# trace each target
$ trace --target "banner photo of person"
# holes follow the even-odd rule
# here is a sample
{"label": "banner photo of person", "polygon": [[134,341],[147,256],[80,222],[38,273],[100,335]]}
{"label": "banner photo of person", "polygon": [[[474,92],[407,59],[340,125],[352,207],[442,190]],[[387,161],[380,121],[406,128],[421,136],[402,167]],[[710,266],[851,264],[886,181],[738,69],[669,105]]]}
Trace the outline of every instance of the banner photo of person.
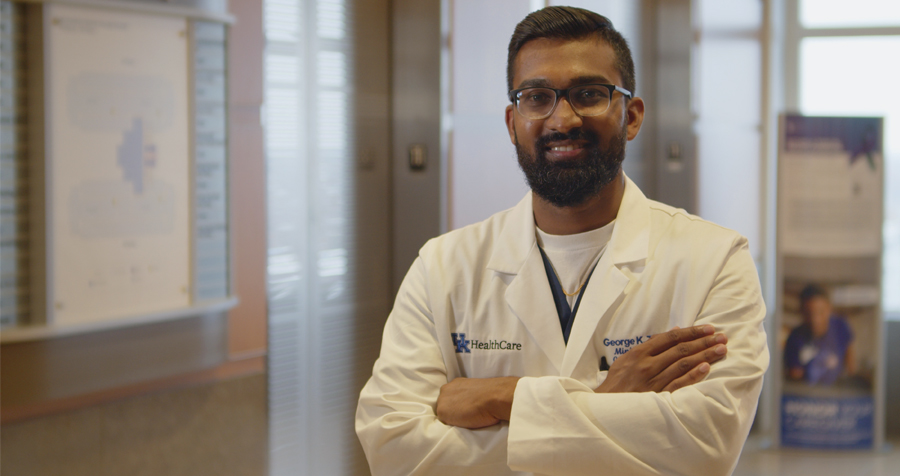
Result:
{"label": "banner photo of person", "polygon": [[778,208],[778,258],[780,287],[777,323],[780,358],[780,389],[780,442],[782,446],[829,449],[873,449],[883,442],[883,406],[876,394],[883,365],[881,335],[881,271],[883,196],[882,118],[859,117],[812,117],[788,115],[782,117],[779,149]]}

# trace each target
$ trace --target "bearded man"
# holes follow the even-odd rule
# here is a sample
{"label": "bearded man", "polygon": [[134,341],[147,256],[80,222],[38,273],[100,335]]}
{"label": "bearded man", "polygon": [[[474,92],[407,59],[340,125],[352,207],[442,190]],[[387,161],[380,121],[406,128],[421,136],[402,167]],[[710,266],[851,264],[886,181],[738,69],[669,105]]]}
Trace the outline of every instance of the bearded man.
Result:
{"label": "bearded man", "polygon": [[634,65],[627,43],[604,16],[571,7],[549,7],[529,15],[516,28],[510,43],[507,70],[510,103],[505,112],[506,125],[531,190],[516,207],[431,240],[423,247],[402,284],[385,328],[380,356],[358,402],[356,429],[374,475],[635,474],[728,475],[734,468],[754,416],[768,356],[763,323],[765,309],[746,239],[734,232],[647,198],[621,171],[627,142],[638,134],[644,117],[644,102],[635,95]]}

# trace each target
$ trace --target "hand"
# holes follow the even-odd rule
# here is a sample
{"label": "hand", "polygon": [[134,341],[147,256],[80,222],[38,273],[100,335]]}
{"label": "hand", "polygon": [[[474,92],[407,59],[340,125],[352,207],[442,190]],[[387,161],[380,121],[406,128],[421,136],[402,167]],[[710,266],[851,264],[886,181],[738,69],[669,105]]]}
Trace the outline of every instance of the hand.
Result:
{"label": "hand", "polygon": [[594,391],[598,393],[631,392],[655,392],[672,391],[701,381],[709,371],[711,364],[725,357],[727,338],[722,334],[714,334],[714,328],[710,324],[682,329],[677,328],[655,335],[646,342],[636,346],[614,361],[610,368],[606,380]]}
{"label": "hand", "polygon": [[497,378],[457,378],[441,387],[436,407],[436,413],[439,420],[448,425],[471,429],[483,428],[500,422],[509,420],[513,397],[519,377],[499,377]]}

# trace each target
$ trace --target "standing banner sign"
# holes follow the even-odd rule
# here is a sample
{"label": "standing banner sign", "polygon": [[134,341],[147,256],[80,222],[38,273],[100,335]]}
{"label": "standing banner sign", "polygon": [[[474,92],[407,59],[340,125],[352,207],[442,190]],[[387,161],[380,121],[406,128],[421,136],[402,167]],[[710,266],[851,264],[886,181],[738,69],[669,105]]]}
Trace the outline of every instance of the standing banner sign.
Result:
{"label": "standing banner sign", "polygon": [[881,398],[883,365],[881,301],[881,269],[883,202],[883,118],[855,117],[808,117],[786,114],[780,124],[778,206],[778,261],[779,299],[777,323],[780,361],[780,441],[783,446],[830,449],[873,449],[883,441],[883,407]]}

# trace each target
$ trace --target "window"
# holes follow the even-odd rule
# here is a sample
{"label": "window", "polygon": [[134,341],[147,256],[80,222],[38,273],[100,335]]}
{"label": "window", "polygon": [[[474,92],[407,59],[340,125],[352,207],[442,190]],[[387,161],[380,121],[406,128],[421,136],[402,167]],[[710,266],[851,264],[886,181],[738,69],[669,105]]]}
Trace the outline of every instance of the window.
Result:
{"label": "window", "polygon": [[847,3],[839,0],[794,0],[788,3],[788,48],[797,53],[797,61],[786,61],[787,88],[785,98],[789,108],[811,115],[884,116],[885,201],[885,219],[883,231],[884,249],[882,265],[882,304],[887,319],[900,319],[900,262],[900,91],[895,86],[896,78],[900,76],[900,64],[895,59],[900,48],[900,3],[893,0],[857,0],[849,8]]}
{"label": "window", "polygon": [[392,302],[390,272],[390,136],[389,3],[385,0],[267,0],[263,2],[266,43],[264,59],[264,120],[267,177],[268,303],[269,427],[270,475],[323,474],[366,474],[368,465],[352,429],[357,399],[378,355],[381,333]]}

